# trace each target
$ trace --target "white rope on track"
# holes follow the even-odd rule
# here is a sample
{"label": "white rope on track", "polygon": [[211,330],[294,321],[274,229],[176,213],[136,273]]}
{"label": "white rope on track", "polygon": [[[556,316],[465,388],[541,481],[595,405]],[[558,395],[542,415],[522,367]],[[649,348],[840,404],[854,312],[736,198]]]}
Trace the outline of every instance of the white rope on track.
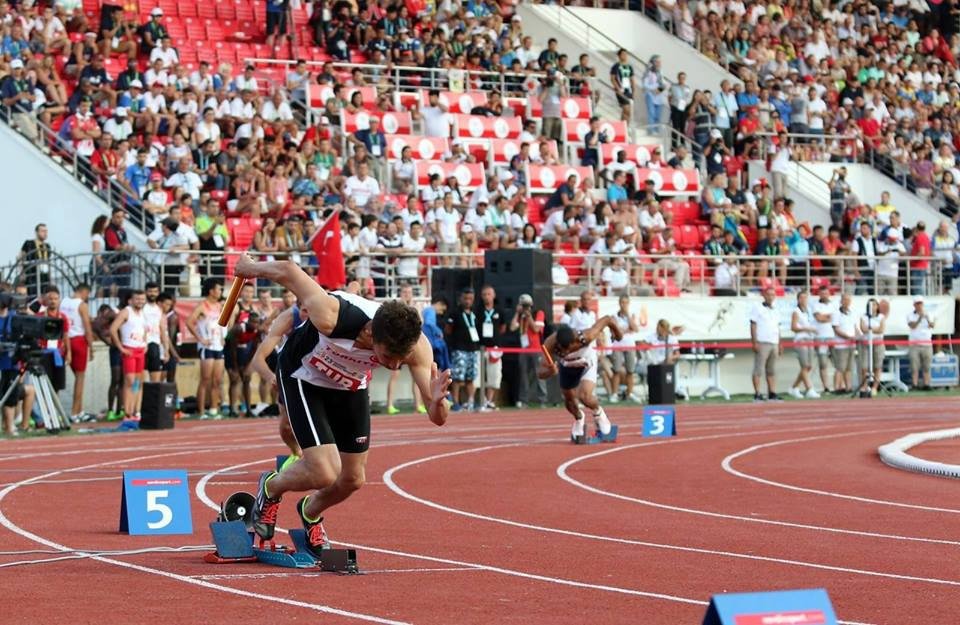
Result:
{"label": "white rope on track", "polygon": [[908,450],[923,443],[960,437],[960,427],[910,434],[879,447],[878,451],[881,461],[892,467],[903,470],[951,478],[960,479],[960,465],[954,465],[918,458],[907,453]]}

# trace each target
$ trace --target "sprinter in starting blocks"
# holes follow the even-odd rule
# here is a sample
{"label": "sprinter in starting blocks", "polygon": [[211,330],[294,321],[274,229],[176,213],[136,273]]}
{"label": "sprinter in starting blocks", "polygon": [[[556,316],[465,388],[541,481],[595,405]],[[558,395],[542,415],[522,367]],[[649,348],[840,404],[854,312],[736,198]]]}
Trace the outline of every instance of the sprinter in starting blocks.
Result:
{"label": "sprinter in starting blocks", "polygon": [[[612,316],[605,316],[582,330],[563,324],[559,325],[554,333],[546,339],[542,346],[543,356],[538,374],[539,379],[546,379],[554,375],[559,375],[559,382],[566,408],[575,420],[571,432],[571,440],[577,444],[587,444],[603,442],[616,442],[617,426],[611,424],[595,394],[598,369],[598,358],[594,343],[606,328],[616,340],[622,339],[622,331]],[[596,434],[592,437],[586,437],[584,406],[593,413]]]}

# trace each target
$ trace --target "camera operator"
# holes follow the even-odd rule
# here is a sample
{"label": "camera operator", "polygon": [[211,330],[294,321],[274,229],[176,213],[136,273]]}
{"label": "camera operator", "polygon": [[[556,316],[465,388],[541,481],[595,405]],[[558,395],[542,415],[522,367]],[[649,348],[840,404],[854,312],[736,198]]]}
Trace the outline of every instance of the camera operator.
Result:
{"label": "camera operator", "polygon": [[[25,431],[30,430],[30,425],[34,393],[33,387],[22,384],[19,380],[19,366],[15,356],[16,348],[12,345],[7,349],[0,350],[0,396],[10,391],[2,406],[3,422],[3,434],[10,436],[18,436],[18,431],[15,424],[16,407],[19,401],[23,399],[23,413],[24,417],[21,423],[21,428]],[[8,293],[0,293],[0,341],[11,342],[11,320],[14,314],[10,309],[12,298]]]}
{"label": "camera operator", "polygon": [[541,337],[545,323],[545,312],[541,310],[533,311],[533,298],[528,294],[522,294],[519,298],[517,308],[509,324],[509,331],[518,333],[520,347],[532,351],[518,354],[519,386],[517,397],[517,407],[533,404],[530,393],[531,383],[535,385],[535,402],[540,405],[545,403],[547,397],[546,382],[536,377],[540,359]]}
{"label": "camera operator", "polygon": [[63,391],[66,386],[66,363],[70,362],[72,356],[69,335],[70,321],[66,314],[60,310],[61,295],[57,287],[50,285],[45,288],[43,299],[43,308],[39,311],[38,315],[62,320],[62,328],[60,336],[56,339],[40,339],[40,347],[48,354],[44,359],[44,366],[55,391]]}
{"label": "camera operator", "polygon": [[724,157],[728,155],[729,151],[724,141],[722,132],[715,128],[710,131],[710,141],[705,147],[704,154],[706,162],[708,174],[711,177],[717,174],[725,173]]}

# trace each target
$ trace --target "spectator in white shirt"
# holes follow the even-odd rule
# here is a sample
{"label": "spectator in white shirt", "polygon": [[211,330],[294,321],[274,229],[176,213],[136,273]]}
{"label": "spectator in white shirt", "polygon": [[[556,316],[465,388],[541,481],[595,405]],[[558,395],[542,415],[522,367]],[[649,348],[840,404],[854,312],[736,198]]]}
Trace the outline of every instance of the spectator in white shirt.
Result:
{"label": "spectator in white shirt", "polygon": [[114,110],[114,115],[104,123],[103,130],[104,132],[113,136],[116,141],[122,141],[128,138],[133,133],[133,129],[128,117],[128,112],[126,108],[117,106]]}
{"label": "spectator in white shirt", "polygon": [[422,235],[423,226],[418,219],[410,223],[409,232],[402,234],[402,248],[404,256],[399,259],[397,269],[397,275],[404,284],[419,284],[420,256],[426,246],[426,240]]}
{"label": "spectator in white shirt", "polygon": [[734,255],[727,255],[714,271],[714,289],[713,294],[719,296],[735,296],[739,295],[740,272]]}
{"label": "spectator in white shirt", "polygon": [[206,107],[203,112],[203,117],[196,125],[194,133],[194,137],[198,145],[210,140],[219,146],[221,137],[221,130],[215,119],[215,109],[211,107]]}
{"label": "spectator in white shirt", "polygon": [[666,224],[657,201],[649,198],[645,203],[646,210],[640,212],[638,219],[640,227],[648,236],[662,232],[666,228]]}
{"label": "spectator in white shirt", "polygon": [[263,126],[263,118],[259,115],[255,114],[251,120],[237,127],[234,137],[235,140],[244,138],[249,139],[253,142],[257,143],[263,140],[265,136],[265,130]]}
{"label": "spectator in white shirt", "polygon": [[807,114],[808,118],[808,129],[810,134],[823,136],[824,132],[824,124],[827,113],[827,107],[825,102],[817,93],[816,89],[810,88],[808,92]]}
{"label": "spectator in white shirt", "polygon": [[755,355],[752,379],[755,392],[754,401],[764,401],[764,396],[760,393],[761,383],[761,374],[765,375],[768,393],[766,399],[773,401],[779,400],[775,390],[775,370],[777,358],[782,349],[780,342],[780,325],[779,314],[774,305],[776,297],[776,290],[771,287],[763,290],[763,303],[753,305],[750,315],[750,329],[752,346]]}
{"label": "spectator in white shirt", "polygon": [[242,90],[239,95],[230,100],[229,115],[236,123],[241,124],[251,120],[254,116],[256,110],[253,102],[254,98],[254,92],[247,90]]}
{"label": "spectator in white shirt", "polygon": [[619,293],[626,289],[629,283],[629,274],[625,267],[625,262],[623,256],[616,256],[610,260],[610,265],[603,270],[601,276],[601,281],[607,289],[608,294],[614,294]]}
{"label": "spectator in white shirt", "polygon": [[247,91],[257,92],[259,87],[257,80],[253,75],[255,68],[253,65],[247,65],[243,74],[234,78],[232,85],[233,90],[240,92]]}
{"label": "spectator in white shirt", "polygon": [[421,108],[414,107],[411,111],[414,119],[418,119],[422,121],[423,127],[423,135],[430,137],[450,138],[450,118],[447,107],[439,101],[439,90],[430,90],[428,93],[428,105]]}
{"label": "spectator in white shirt", "polygon": [[190,170],[191,162],[191,158],[187,157],[179,159],[177,171],[166,180],[164,186],[168,188],[172,188],[176,189],[175,193],[178,197],[184,193],[188,193],[194,202],[194,207],[197,208],[199,203],[200,191],[203,185],[202,179],[194,172]]}
{"label": "spectator in white shirt", "polygon": [[400,158],[395,161],[393,167],[393,181],[394,191],[401,193],[409,193],[413,188],[416,176],[416,164],[412,158],[412,148],[409,146],[403,146]]}
{"label": "spectator in white shirt", "polygon": [[886,321],[886,317],[879,309],[879,303],[875,298],[870,298],[867,303],[866,313],[859,318],[859,325],[860,343],[858,348],[859,352],[859,368],[860,386],[859,391],[863,393],[868,391],[868,384],[870,394],[875,396],[879,389],[885,351],[883,341]]}
{"label": "spectator in white shirt", "polygon": [[359,164],[357,174],[348,178],[344,187],[344,194],[346,197],[353,198],[358,208],[365,208],[372,198],[379,196],[381,192],[380,186],[377,180],[369,176],[369,166],[366,162]]}
{"label": "spectator in white shirt", "polygon": [[163,69],[168,69],[179,63],[179,56],[176,49],[171,46],[171,41],[169,37],[165,37],[160,40],[160,45],[154,47],[150,54],[150,63],[152,64],[159,60]]}
{"label": "spectator in white shirt", "polygon": [[213,93],[215,84],[214,77],[209,70],[209,63],[206,61],[201,61],[199,65],[199,69],[190,74],[190,84],[199,92],[203,94]]}
{"label": "spectator in white shirt", "polygon": [[283,91],[275,90],[269,99],[264,101],[260,109],[260,113],[262,118],[269,123],[279,120],[282,121],[290,121],[294,119],[291,107],[284,97]]}
{"label": "spectator in white shirt", "polygon": [[[913,311],[907,315],[907,324],[910,330],[909,334],[910,346],[910,365],[913,390],[929,390],[931,381],[931,371],[933,352],[933,329],[937,320],[926,312],[923,298],[918,296],[913,299]],[[919,386],[921,379],[923,384]]]}

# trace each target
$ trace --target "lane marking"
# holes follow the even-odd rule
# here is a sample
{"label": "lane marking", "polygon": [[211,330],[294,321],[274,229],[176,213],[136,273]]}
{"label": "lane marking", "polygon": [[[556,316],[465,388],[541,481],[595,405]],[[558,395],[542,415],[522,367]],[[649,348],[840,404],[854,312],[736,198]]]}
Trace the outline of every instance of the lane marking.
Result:
{"label": "lane marking", "polygon": [[[162,570],[100,556],[94,556],[89,559],[178,581],[247,598],[258,599],[291,606],[304,608],[319,612],[387,625],[412,625],[404,622],[340,609],[324,605],[316,604],[238,589]],[[68,547],[45,538],[20,527],[7,518],[0,505],[0,525],[24,538],[60,551],[75,551]],[[9,485],[0,491],[0,504],[9,493],[22,486],[30,484],[35,480],[47,479],[65,473],[70,473],[69,469],[50,472]],[[195,450],[152,455],[126,459],[126,463],[185,454],[195,453]],[[109,463],[100,463],[85,466],[81,468],[97,468]]]}
{"label": "lane marking", "polygon": [[[870,498],[816,489],[802,487],[766,479],[733,468],[733,461],[759,450],[778,446],[859,435],[863,434],[883,432],[889,430],[875,430],[870,432],[858,432],[843,434],[833,434],[776,441],[755,445],[726,456],[721,463],[721,467],[728,473],[735,476],[762,484],[792,491],[836,498],[872,504],[910,509],[953,514],[960,514],[960,509],[938,507],[879,499]],[[898,432],[907,429],[913,428],[898,428]]]}
{"label": "lane marking", "polygon": [[[960,581],[890,573],[789,559],[663,543],[658,543],[576,531],[515,521],[467,511],[444,505],[412,494],[397,485],[393,478],[395,473],[406,468],[442,459],[521,445],[522,443],[480,447],[434,455],[406,462],[386,470],[383,478],[388,487],[399,496],[419,504],[447,513],[545,533],[564,535],[577,538],[663,550],[766,562],[777,564],[905,581],[920,582],[955,587],[960,587]],[[673,439],[669,441],[660,441],[637,445],[645,446],[702,440],[716,437],[696,437],[684,439]]]}
{"label": "lane marking", "polygon": [[582,462],[642,446],[637,444],[617,447],[573,458],[559,465],[555,473],[563,480],[576,487],[592,493],[620,500],[666,510],[714,518],[825,532],[894,540],[960,546],[960,541],[889,534],[791,522],[730,514],[667,504],[622,494],[590,485],[569,475],[568,470],[573,466]]}

